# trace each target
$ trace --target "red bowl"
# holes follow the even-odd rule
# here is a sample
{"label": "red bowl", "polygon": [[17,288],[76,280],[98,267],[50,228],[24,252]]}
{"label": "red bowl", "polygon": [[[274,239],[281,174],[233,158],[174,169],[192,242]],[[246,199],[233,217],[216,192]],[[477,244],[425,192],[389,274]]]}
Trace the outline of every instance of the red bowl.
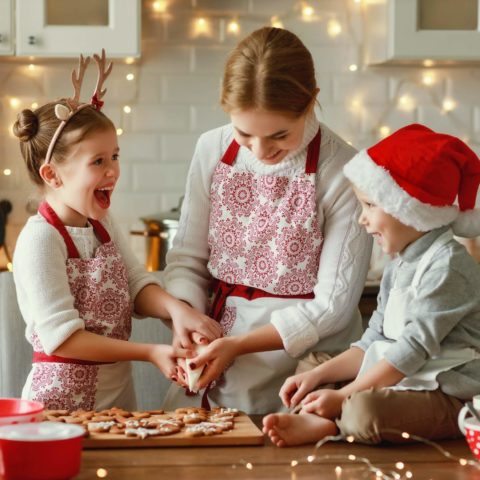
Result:
{"label": "red bowl", "polygon": [[0,426],[4,425],[21,423],[36,422],[41,421],[43,416],[44,406],[42,403],[36,401],[24,400],[16,398],[0,398]]}
{"label": "red bowl", "polygon": [[464,420],[464,425],[466,433],[465,436],[470,449],[478,461],[480,458],[480,422],[473,418],[468,418]]}
{"label": "red bowl", "polygon": [[82,440],[85,431],[81,426],[56,422],[38,422],[0,426],[0,476],[6,480],[67,480],[79,474],[81,459]]}

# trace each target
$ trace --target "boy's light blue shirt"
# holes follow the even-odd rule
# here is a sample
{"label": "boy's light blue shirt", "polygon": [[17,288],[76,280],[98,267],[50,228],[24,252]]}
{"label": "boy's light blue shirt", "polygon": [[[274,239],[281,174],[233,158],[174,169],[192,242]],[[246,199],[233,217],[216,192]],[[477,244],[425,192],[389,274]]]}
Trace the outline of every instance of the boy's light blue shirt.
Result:
{"label": "boy's light blue shirt", "polygon": [[[399,339],[392,344],[385,354],[385,359],[396,368],[407,376],[421,369],[428,359],[438,354],[442,348],[456,349],[470,347],[480,352],[480,267],[461,244],[453,240],[436,252],[420,281],[416,296],[406,308],[405,327]],[[422,256],[439,235],[447,231],[449,227],[443,227],[429,232],[411,244],[394,260],[388,264],[384,272],[377,301],[377,308],[370,319],[368,327],[359,341],[351,344],[365,351],[375,340],[387,340],[383,333],[383,325],[384,313],[390,291],[395,283],[398,288],[406,287],[411,284],[417,265]],[[437,379],[443,392],[461,399],[468,399],[480,392],[480,358],[440,374]]]}

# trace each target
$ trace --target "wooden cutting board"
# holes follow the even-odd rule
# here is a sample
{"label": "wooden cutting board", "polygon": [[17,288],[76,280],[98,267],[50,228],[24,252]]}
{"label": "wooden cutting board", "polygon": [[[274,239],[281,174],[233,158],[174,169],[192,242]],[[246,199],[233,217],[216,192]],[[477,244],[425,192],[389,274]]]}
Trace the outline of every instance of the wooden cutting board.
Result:
{"label": "wooden cutting board", "polygon": [[88,449],[101,448],[120,448],[185,447],[210,446],[263,445],[264,437],[260,430],[246,414],[240,413],[235,419],[235,425],[233,429],[217,435],[197,437],[189,437],[182,431],[172,435],[153,437],[149,437],[145,439],[133,438],[127,437],[123,435],[118,435],[106,433],[91,433],[89,438],[83,439],[83,447]]}

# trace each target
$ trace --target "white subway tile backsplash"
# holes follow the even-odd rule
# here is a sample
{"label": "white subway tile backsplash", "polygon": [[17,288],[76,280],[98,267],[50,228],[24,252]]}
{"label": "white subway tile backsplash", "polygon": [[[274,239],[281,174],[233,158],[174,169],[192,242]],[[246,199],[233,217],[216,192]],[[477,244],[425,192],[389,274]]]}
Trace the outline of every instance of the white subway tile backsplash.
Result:
{"label": "white subway tile backsplash", "polygon": [[131,114],[133,132],[142,132],[188,131],[190,124],[190,110],[188,106],[182,105],[158,105],[136,105]]}
{"label": "white subway tile backsplash", "polygon": [[[198,134],[176,133],[166,133],[161,135],[161,146],[160,150],[161,154],[161,161],[166,163],[175,161],[188,166],[192,157],[196,143],[198,139]],[[183,182],[187,178],[183,177]]]}
{"label": "white subway tile backsplash", "polygon": [[218,100],[220,95],[221,81],[221,73],[211,72],[211,75],[199,75],[197,74],[189,76],[185,75],[172,75],[163,77],[163,90],[162,101],[169,103],[188,104],[192,103],[215,104]]}
{"label": "white subway tile backsplash", "polygon": [[127,160],[125,161],[134,162],[139,159],[146,160],[155,161],[159,159],[160,143],[158,133],[131,133],[127,132],[119,137],[119,143],[121,158]]}
{"label": "white subway tile backsplash", "polygon": [[359,74],[355,72],[353,73],[336,73],[333,77],[333,101],[337,103],[344,103],[349,104],[356,101],[363,103],[376,103],[380,104],[388,102],[388,83],[386,78],[374,73],[365,73]]}
{"label": "white subway tile backsplash", "polygon": [[175,163],[166,163],[153,165],[149,164],[137,164],[132,167],[133,175],[133,190],[140,193],[145,192],[153,192],[157,194],[164,192],[173,192],[182,191],[188,167],[185,163],[177,162]]}

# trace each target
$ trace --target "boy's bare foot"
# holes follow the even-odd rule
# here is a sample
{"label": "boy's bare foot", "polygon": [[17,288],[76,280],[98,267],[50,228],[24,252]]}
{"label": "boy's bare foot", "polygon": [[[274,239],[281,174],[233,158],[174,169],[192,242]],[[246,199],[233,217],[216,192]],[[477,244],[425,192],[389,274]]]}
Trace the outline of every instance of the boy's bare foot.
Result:
{"label": "boy's bare foot", "polygon": [[270,414],[263,418],[263,432],[269,436],[272,443],[280,447],[298,445],[316,442],[328,435],[336,435],[338,431],[336,424],[331,420],[320,417],[315,414],[287,414],[279,413],[277,414]]}

